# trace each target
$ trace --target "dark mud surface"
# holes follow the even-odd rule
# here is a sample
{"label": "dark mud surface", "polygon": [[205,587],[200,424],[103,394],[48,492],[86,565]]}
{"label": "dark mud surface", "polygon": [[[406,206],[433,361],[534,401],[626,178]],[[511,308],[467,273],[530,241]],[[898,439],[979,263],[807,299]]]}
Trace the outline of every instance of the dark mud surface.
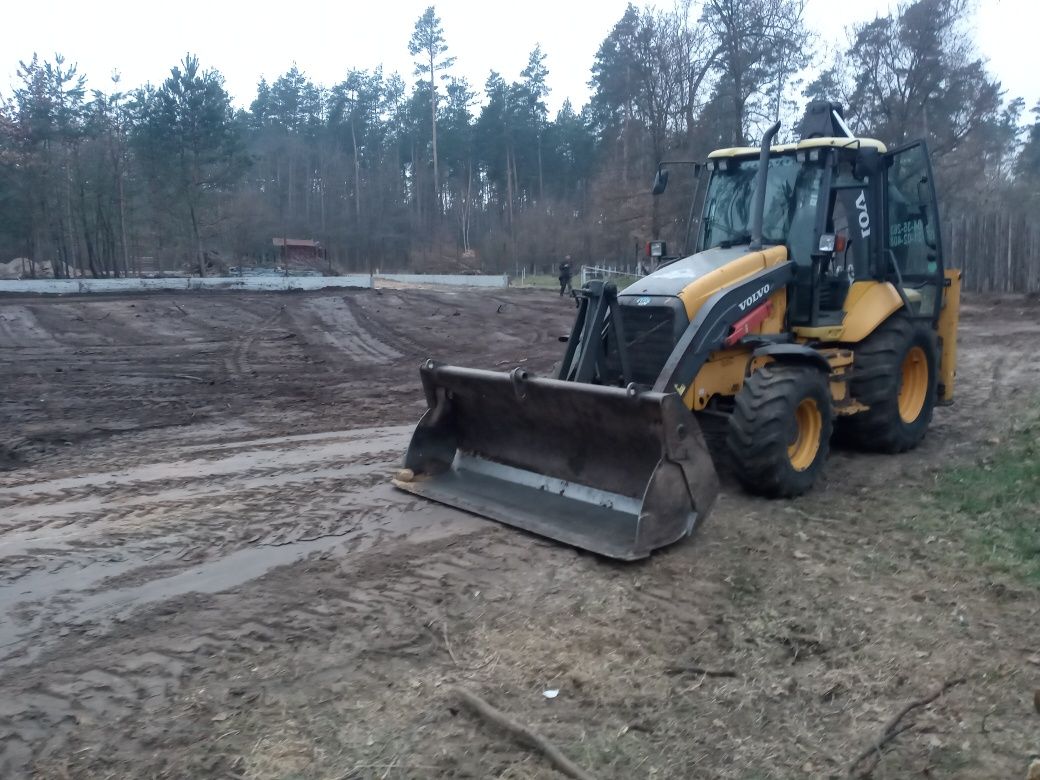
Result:
{"label": "dark mud surface", "polygon": [[957,405],[939,410],[923,448],[894,458],[835,451],[821,487],[800,500],[773,503],[747,497],[729,479],[715,512],[697,537],[633,566],[611,563],[393,491],[387,482],[424,407],[416,368],[426,356],[486,368],[524,367],[550,374],[574,310],[551,293],[387,290],[304,294],[220,294],[0,298],[0,777],[555,778],[546,761],[460,709],[446,689],[462,684],[544,734],[601,778],[839,776],[899,709],[956,676],[969,679],[920,712],[879,761],[874,777],[1019,777],[1040,745],[1032,692],[1040,686],[1040,601],[1035,590],[993,574],[952,550],[950,540],[914,527],[935,520],[934,476],[951,462],[968,462],[992,443],[1037,389],[1040,306],[1017,299],[973,301],[964,312]]}

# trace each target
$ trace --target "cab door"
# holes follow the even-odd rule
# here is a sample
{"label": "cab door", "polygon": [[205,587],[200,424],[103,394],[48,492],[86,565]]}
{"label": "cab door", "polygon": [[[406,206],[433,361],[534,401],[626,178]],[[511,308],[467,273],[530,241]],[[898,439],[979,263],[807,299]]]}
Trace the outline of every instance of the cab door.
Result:
{"label": "cab door", "polygon": [[899,288],[913,317],[936,322],[941,309],[944,262],[933,176],[926,144],[923,140],[911,143],[886,154],[881,262],[883,276]]}

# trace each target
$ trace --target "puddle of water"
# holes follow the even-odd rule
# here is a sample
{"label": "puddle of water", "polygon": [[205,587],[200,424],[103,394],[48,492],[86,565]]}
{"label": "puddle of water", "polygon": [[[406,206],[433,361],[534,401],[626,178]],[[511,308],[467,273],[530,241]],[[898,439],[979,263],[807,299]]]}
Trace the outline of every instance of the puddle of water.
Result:
{"label": "puddle of water", "polygon": [[[44,618],[51,618],[52,608],[44,602],[63,597],[74,600],[76,592],[86,590],[106,579],[122,575],[138,567],[174,559],[174,554],[157,559],[154,553],[128,554],[127,548],[121,548],[119,559],[89,561],[69,560],[55,565],[54,561],[11,582],[0,586],[0,659],[25,637],[31,637],[42,625]],[[27,623],[17,623],[14,616],[20,607],[30,607],[37,614]],[[154,545],[168,544],[174,551],[183,542],[182,537],[170,536],[151,540]]]}

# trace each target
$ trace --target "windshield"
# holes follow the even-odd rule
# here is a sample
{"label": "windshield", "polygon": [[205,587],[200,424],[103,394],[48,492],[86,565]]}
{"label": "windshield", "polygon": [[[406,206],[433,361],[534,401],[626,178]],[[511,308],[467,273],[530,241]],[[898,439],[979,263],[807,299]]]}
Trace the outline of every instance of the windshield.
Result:
{"label": "windshield", "polygon": [[[763,241],[768,244],[786,244],[793,223],[797,223],[795,233],[800,236],[808,235],[811,239],[822,172],[821,167],[814,165],[803,166],[791,155],[770,157],[763,223]],[[728,170],[718,169],[713,173],[707,193],[701,249],[747,243],[751,240],[751,215],[755,182],[759,161],[754,158],[730,162]]]}

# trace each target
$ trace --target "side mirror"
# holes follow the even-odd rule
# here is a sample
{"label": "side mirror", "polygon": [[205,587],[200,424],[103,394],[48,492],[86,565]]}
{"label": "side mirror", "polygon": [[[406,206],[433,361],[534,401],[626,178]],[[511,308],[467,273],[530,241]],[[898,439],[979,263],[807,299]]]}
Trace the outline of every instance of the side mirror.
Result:
{"label": "side mirror", "polygon": [[651,191],[654,196],[662,194],[666,189],[668,181],[668,171],[660,168],[656,172]]}
{"label": "side mirror", "polygon": [[853,175],[857,180],[862,181],[871,176],[880,173],[881,169],[882,158],[876,149],[866,148],[860,148],[856,155],[853,166]]}

